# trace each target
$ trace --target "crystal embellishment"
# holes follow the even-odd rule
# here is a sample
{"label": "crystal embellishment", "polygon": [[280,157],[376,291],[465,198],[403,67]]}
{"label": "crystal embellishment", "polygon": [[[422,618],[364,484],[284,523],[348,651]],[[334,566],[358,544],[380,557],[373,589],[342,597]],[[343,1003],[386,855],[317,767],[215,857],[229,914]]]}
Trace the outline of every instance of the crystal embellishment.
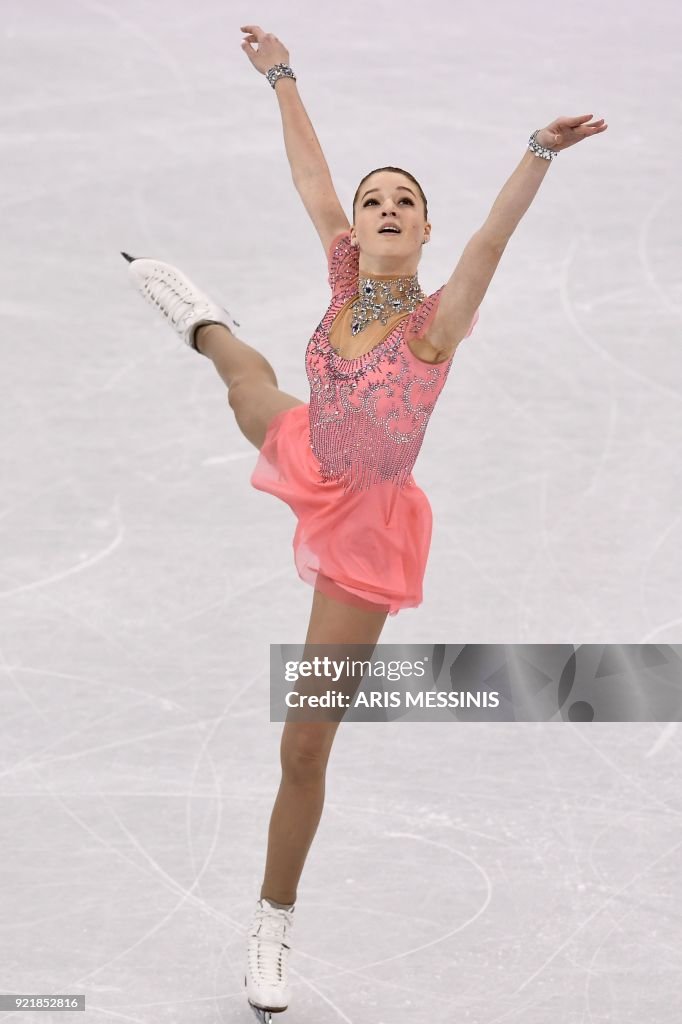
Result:
{"label": "crystal embellishment", "polygon": [[[389,481],[400,487],[413,486],[412,471],[432,412],[449,373],[452,359],[434,365],[418,360],[408,347],[407,337],[418,336],[438,302],[442,288],[426,298],[415,278],[386,280],[358,279],[358,253],[350,245],[347,233],[337,243],[330,264],[330,283],[333,293],[329,308],[309,342],[306,353],[306,370],[310,386],[309,431],[310,447],[319,463],[322,481],[341,481],[345,491],[356,491]],[[343,306],[357,293],[360,286],[364,297],[353,305],[360,308],[359,331],[374,318],[385,322],[396,312],[411,312],[411,317],[403,317],[382,341],[362,355],[348,360],[336,353],[329,339],[332,323]]]}
{"label": "crystal embellishment", "polygon": [[413,312],[426,297],[419,284],[417,275],[384,280],[361,277],[358,282],[358,298],[352,305],[351,335],[355,336],[363,330],[368,324],[378,320],[385,326],[389,318],[399,313]]}

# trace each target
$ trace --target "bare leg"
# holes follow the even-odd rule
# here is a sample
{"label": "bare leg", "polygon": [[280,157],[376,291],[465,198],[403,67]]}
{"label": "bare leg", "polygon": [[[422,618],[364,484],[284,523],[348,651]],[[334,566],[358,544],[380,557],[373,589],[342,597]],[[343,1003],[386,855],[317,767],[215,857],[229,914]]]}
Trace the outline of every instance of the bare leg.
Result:
{"label": "bare leg", "polygon": [[303,403],[297,398],[279,390],[275,373],[271,365],[262,354],[236,337],[228,328],[221,325],[212,324],[199,327],[195,335],[195,342],[200,352],[211,360],[228,389],[228,400],[240,429],[250,442],[261,449],[268,426],[273,417],[283,410]]}
{"label": "bare leg", "polygon": [[[339,722],[302,722],[286,721],[282,732],[281,749],[282,778],[270,820],[266,866],[261,896],[287,905],[295,902],[299,880],[320,820],[324,804],[326,767]],[[315,590],[306,644],[333,644],[342,643],[376,645],[388,613],[361,610],[326,597]]]}

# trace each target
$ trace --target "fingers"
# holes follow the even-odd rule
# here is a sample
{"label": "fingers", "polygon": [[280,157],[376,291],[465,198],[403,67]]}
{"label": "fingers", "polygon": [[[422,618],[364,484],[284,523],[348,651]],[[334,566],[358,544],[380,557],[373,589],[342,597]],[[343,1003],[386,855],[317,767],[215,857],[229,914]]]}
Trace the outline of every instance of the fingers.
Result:
{"label": "fingers", "polygon": [[575,117],[559,116],[553,124],[556,126],[565,127],[576,127],[583,124],[593,116],[592,114],[588,114]]}
{"label": "fingers", "polygon": [[586,123],[593,117],[592,113],[575,117],[561,117],[551,126],[553,130],[570,129],[577,129],[579,134],[595,134],[605,130],[608,126],[605,122],[603,117],[590,124]]}
{"label": "fingers", "polygon": [[[572,127],[582,125],[593,117],[593,114],[588,114],[586,115],[581,115],[577,117],[569,118],[561,118],[560,120],[564,123]],[[593,127],[602,123],[605,119],[601,118],[592,125],[586,127]]]}
{"label": "fingers", "polygon": [[608,126],[605,122],[603,118],[593,124],[583,126],[583,130],[591,134],[595,134],[605,130]]}
{"label": "fingers", "polygon": [[256,55],[257,51],[253,49],[253,44],[261,45],[264,33],[260,26],[243,26],[239,29],[243,32],[248,33],[242,42],[241,47],[251,59],[251,55]]}

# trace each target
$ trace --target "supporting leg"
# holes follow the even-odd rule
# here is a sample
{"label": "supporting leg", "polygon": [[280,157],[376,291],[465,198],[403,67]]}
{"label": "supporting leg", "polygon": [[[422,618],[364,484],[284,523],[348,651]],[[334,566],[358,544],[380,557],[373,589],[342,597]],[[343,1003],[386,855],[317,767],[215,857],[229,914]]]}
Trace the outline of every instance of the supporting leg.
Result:
{"label": "supporting leg", "polygon": [[[287,904],[295,903],[298,885],[306,859],[320,821],[324,803],[326,767],[339,722],[305,722],[287,721],[284,726],[281,744],[282,778],[269,825],[267,858],[261,897]],[[387,612],[367,612],[324,596],[315,590],[306,644],[368,644],[367,655],[378,641]]]}

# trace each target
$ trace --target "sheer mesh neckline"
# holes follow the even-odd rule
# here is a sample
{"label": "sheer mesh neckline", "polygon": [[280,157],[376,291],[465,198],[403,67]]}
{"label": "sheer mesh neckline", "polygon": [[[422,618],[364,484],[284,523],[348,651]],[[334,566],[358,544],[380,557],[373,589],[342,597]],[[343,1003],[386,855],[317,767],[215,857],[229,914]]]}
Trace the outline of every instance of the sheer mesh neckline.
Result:
{"label": "sheer mesh neckline", "polygon": [[[330,352],[335,362],[349,365],[361,363],[365,359],[372,356],[385,346],[392,342],[396,331],[401,326],[403,319],[413,315],[405,312],[389,331],[387,335],[366,352],[354,357],[347,358],[341,355],[333,345],[330,338],[331,330],[334,321],[354,299],[347,300],[335,316],[327,329],[322,322],[320,332],[323,344]],[[442,366],[451,361],[452,357],[434,362],[422,359],[411,350],[409,344],[403,339],[403,348],[407,349],[412,359],[421,365],[431,367]]]}
{"label": "sheer mesh neckline", "polygon": [[402,322],[402,320],[411,315],[410,313],[403,313],[390,329],[387,334],[366,352],[354,357],[344,357],[334,346],[330,337],[333,323],[342,315],[357,296],[353,296],[344,303],[344,304],[335,315],[330,326],[322,331],[326,343],[336,360],[345,363],[356,363],[374,354],[383,346],[393,339],[393,335]]}

